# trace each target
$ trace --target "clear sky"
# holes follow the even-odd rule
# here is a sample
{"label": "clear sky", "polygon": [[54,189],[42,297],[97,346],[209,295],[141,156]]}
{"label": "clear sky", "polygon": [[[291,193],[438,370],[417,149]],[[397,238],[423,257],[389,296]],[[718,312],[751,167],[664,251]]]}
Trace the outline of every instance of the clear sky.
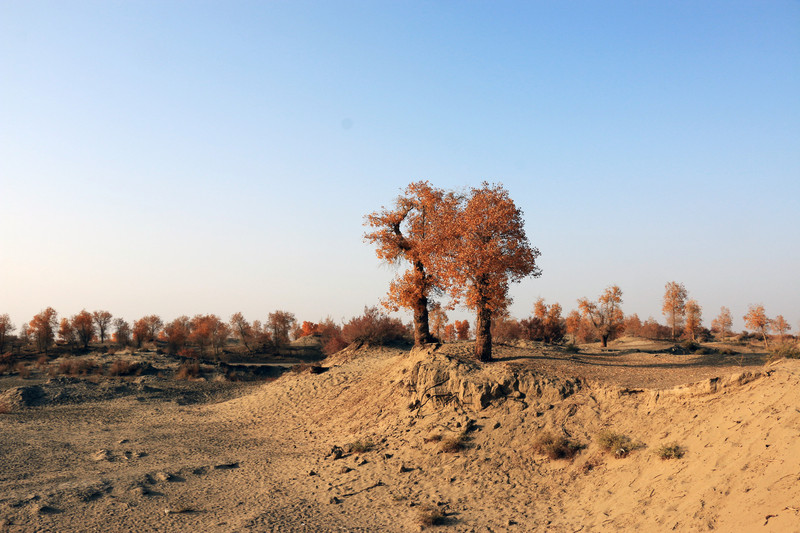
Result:
{"label": "clear sky", "polygon": [[666,281],[680,281],[703,307],[706,326],[723,305],[730,307],[738,330],[749,303],[764,303],[769,316],[783,314],[796,332],[800,326],[800,7],[799,1],[417,1],[226,2],[1,0],[0,9],[0,308],[18,326],[49,305],[66,317],[83,309],[105,309],[131,320],[153,312],[168,320],[182,314],[215,313],[226,319],[237,310],[253,321],[282,308],[305,320],[349,318],[383,297],[394,270],[381,266],[363,239],[363,215],[390,203],[409,182],[425,179],[442,188],[459,188],[500,181],[524,212],[529,239],[541,250],[542,277],[514,286],[512,315],[527,317],[537,296],[572,310],[581,296],[596,298],[607,285],[618,284],[624,292],[624,311],[663,320],[660,307]]}

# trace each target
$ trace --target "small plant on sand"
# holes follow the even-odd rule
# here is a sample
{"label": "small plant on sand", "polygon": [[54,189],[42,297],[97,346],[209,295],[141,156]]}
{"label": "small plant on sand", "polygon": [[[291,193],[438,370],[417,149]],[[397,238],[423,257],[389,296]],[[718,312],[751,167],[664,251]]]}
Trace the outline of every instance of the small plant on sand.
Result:
{"label": "small plant on sand", "polygon": [[626,457],[630,452],[644,447],[644,444],[635,442],[629,437],[625,435],[619,434],[609,430],[603,430],[597,435],[598,443],[601,448],[619,458]]}
{"label": "small plant on sand", "polygon": [[675,443],[667,444],[663,445],[655,450],[656,455],[663,460],[674,459],[679,459],[683,457],[685,453],[685,449],[676,442]]}
{"label": "small plant on sand", "polygon": [[424,505],[419,508],[417,519],[420,526],[425,527],[429,527],[442,524],[446,515],[437,507],[427,504],[429,505]]}
{"label": "small plant on sand", "polygon": [[790,359],[796,359],[800,358],[800,344],[793,342],[785,342],[775,346],[769,351],[769,355],[767,361],[770,362],[783,358]]}
{"label": "small plant on sand", "polygon": [[8,414],[12,412],[13,410],[12,406],[9,402],[0,401],[0,414]]}
{"label": "small plant on sand", "polygon": [[436,442],[440,442],[443,438],[444,437],[440,434],[434,434],[430,436],[423,438],[423,442],[425,443]]}
{"label": "small plant on sand", "polygon": [[107,372],[109,376],[124,376],[137,375],[141,373],[141,367],[137,362],[121,359],[117,359],[110,365]]}
{"label": "small plant on sand", "polygon": [[58,374],[73,376],[85,376],[90,374],[94,371],[98,369],[98,365],[94,360],[88,359],[76,359],[70,358],[61,361],[58,366],[57,371]]}
{"label": "small plant on sand", "polygon": [[572,459],[584,446],[563,436],[556,437],[551,433],[547,432],[540,435],[534,443],[534,448],[535,452],[543,454],[552,460],[563,459]]}
{"label": "small plant on sand", "polygon": [[439,451],[446,453],[456,453],[462,450],[466,447],[466,442],[464,434],[458,434],[460,435],[445,437],[441,438],[439,446]]}
{"label": "small plant on sand", "polygon": [[196,362],[192,363],[187,363],[181,364],[175,376],[176,379],[180,380],[184,380],[193,379],[199,377],[200,373],[200,367],[199,363]]}
{"label": "small plant on sand", "polygon": [[348,453],[365,453],[371,451],[375,446],[371,439],[360,440],[360,439],[350,443],[346,447]]}
{"label": "small plant on sand", "polygon": [[564,348],[564,352],[566,353],[575,354],[580,352],[580,349],[576,344],[572,343],[568,343]]}

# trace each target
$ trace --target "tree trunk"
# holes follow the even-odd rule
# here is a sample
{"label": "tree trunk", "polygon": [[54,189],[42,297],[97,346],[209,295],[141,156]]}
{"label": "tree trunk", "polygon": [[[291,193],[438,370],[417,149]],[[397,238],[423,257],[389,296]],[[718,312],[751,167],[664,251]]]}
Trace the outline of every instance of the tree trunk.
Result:
{"label": "tree trunk", "polygon": [[418,347],[424,344],[434,342],[432,335],[430,334],[429,323],[428,300],[426,296],[421,296],[415,303],[413,311],[414,317],[414,345]]}
{"label": "tree trunk", "polygon": [[485,302],[479,302],[479,306],[476,323],[476,334],[475,355],[478,360],[484,362],[492,361],[492,339],[491,332],[492,314],[491,310],[487,308]]}
{"label": "tree trunk", "polygon": [[602,334],[601,337],[601,347],[606,348],[608,343],[608,340],[610,335],[608,334]]}

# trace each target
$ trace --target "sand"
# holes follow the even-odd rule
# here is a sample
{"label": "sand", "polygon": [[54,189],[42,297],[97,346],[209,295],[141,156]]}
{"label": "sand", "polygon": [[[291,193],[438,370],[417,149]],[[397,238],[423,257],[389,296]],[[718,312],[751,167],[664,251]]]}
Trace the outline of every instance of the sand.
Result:
{"label": "sand", "polygon": [[[325,362],[326,372],[290,374],[260,385],[207,381],[178,383],[162,377],[119,378],[96,384],[61,378],[27,391],[4,384],[0,396],[14,408],[0,417],[0,531],[416,531],[423,529],[450,531],[800,531],[800,360],[780,361],[766,366],[756,355],[715,359],[642,352],[623,345],[613,352],[568,354],[541,347],[497,347],[498,362],[480,366],[464,358],[469,346],[455,344],[436,349],[363,348],[346,351]],[[544,433],[566,436],[584,447],[572,460],[552,460],[538,451],[534,443]],[[626,435],[641,446],[620,458],[601,449],[598,436],[603,429]],[[686,451],[681,459],[662,460],[655,451],[674,442]],[[441,516],[441,525],[420,526],[420,520],[434,508]],[[449,439],[459,439],[461,450],[442,451]]]}

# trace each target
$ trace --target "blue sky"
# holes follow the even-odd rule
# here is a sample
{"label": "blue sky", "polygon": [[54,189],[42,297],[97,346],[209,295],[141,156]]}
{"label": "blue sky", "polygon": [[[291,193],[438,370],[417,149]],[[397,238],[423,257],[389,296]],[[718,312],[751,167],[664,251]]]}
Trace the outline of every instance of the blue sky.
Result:
{"label": "blue sky", "polygon": [[539,295],[570,310],[580,296],[596,297],[611,283],[623,288],[625,312],[659,318],[665,282],[680,280],[703,307],[706,326],[724,304],[732,309],[737,329],[749,303],[763,303],[771,317],[782,313],[797,332],[800,321],[800,1],[580,2],[87,2],[2,1],[0,7],[0,308],[18,325],[49,305],[65,317],[83,309],[105,309],[131,320],[155,312],[167,320],[181,314],[242,312],[252,321],[278,308],[292,311],[302,320],[349,317],[381,299],[393,274],[362,240],[364,215],[390,203],[409,182],[425,179],[444,189],[474,186],[485,180],[503,183],[524,212],[530,241],[541,250],[542,277],[514,286],[512,315],[526,317]]}

